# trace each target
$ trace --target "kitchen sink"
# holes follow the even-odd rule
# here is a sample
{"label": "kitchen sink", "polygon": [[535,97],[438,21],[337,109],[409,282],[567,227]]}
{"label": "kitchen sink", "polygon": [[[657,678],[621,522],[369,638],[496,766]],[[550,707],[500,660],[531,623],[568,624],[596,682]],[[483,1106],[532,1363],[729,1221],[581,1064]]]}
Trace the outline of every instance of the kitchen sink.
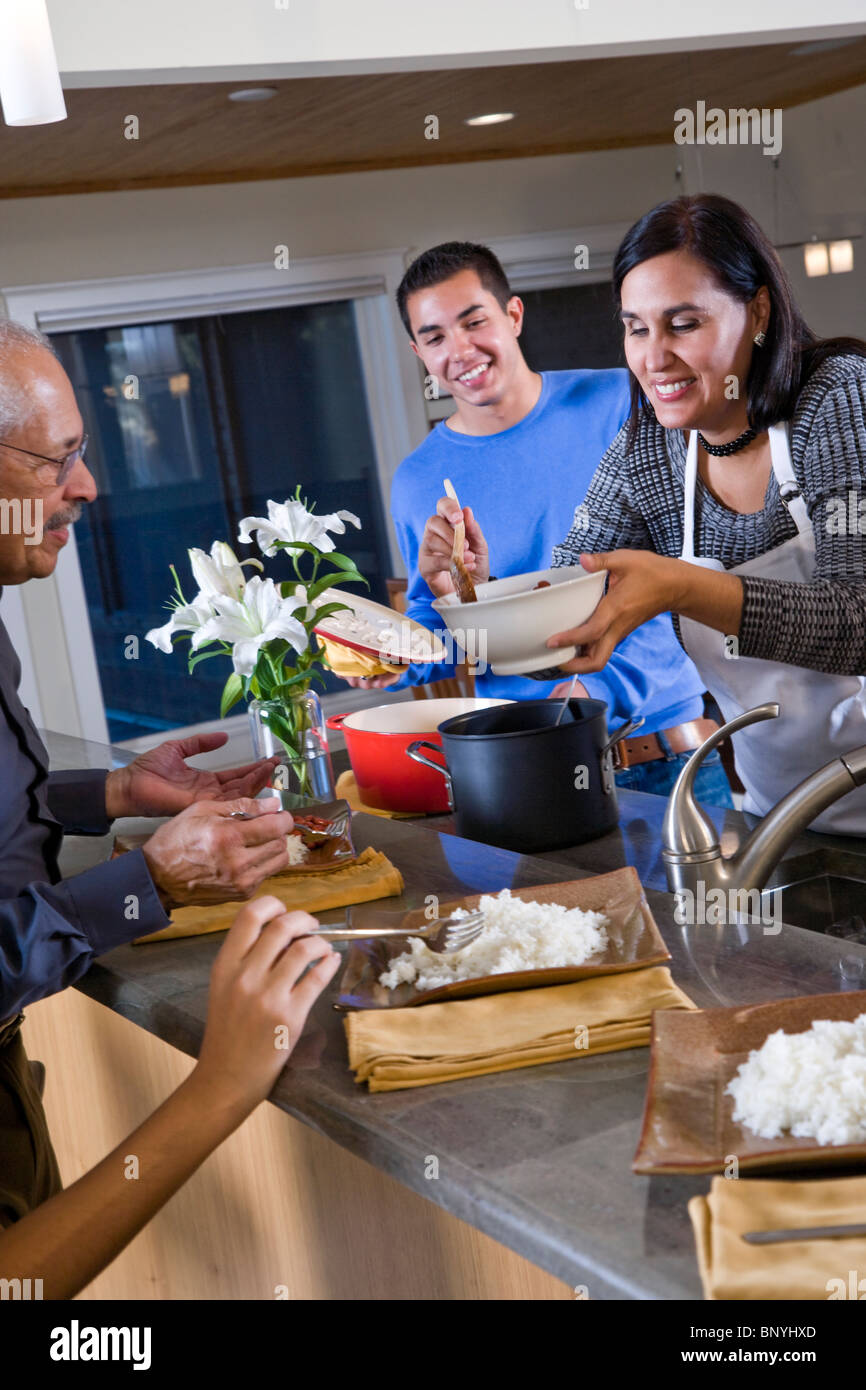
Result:
{"label": "kitchen sink", "polygon": [[771,911],[777,921],[866,945],[866,859],[843,851],[819,851],[781,864],[761,896],[762,909]]}

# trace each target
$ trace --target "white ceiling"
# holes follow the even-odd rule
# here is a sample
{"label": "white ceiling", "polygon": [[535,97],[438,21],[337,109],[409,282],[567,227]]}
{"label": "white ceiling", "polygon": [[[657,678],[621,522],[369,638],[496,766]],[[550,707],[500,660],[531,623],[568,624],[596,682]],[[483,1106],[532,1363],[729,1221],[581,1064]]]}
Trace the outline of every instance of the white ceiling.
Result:
{"label": "white ceiling", "polygon": [[632,54],[643,51],[673,51],[766,43],[786,38],[798,41],[866,33],[863,0],[736,0],[686,5],[680,0],[476,0],[438,0],[431,6],[418,0],[143,0],[47,0],[60,70],[66,87],[93,87],[132,84],[427,69]]}

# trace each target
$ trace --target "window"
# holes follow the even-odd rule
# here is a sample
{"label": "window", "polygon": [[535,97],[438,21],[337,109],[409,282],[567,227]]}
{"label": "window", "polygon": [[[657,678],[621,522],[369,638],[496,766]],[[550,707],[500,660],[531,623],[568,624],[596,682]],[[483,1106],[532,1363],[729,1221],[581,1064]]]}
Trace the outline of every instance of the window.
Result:
{"label": "window", "polygon": [[[225,660],[203,661],[191,678],[186,672],[186,643],[169,657],[143,641],[144,633],[167,619],[165,605],[173,587],[170,566],[175,565],[188,598],[194,591],[185,550],[225,538],[242,557],[259,553],[235,542],[241,516],[264,513],[268,497],[283,501],[297,486],[323,512],[345,508],[360,516],[362,531],[350,530],[341,543],[370,582],[369,596],[387,603],[385,582],[390,566],[353,302],[343,300],[167,322],[54,334],[52,340],[72,380],[90,439],[88,459],[101,493],[75,530],[110,735],[115,741],[218,717],[219,695],[228,672]],[[276,556],[265,568],[275,578],[288,577],[287,563]],[[130,635],[138,638],[138,658],[130,659]]]}
{"label": "window", "polygon": [[616,316],[611,284],[607,281],[582,285],[521,291],[516,289],[525,306],[525,318],[520,340],[529,366],[535,371],[616,367],[625,365],[622,328]]}

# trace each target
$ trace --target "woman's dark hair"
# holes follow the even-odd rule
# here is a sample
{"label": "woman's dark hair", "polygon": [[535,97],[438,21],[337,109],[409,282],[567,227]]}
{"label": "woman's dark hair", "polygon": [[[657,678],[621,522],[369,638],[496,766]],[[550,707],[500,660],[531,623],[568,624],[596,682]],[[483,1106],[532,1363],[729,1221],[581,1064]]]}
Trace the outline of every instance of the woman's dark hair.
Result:
{"label": "woman's dark hair", "polygon": [[[743,303],[751,301],[760,287],[767,286],[771,307],[764,345],[754,350],[746,385],[748,424],[758,432],[793,415],[796,400],[809,377],[826,357],[844,353],[866,356],[866,342],[853,338],[821,339],[807,326],[796,304],[790,282],[773,246],[752,216],[739,204],[716,194],[698,194],[667,201],[653,208],[629,229],[615,256],[612,282],[619,307],[623,280],[633,268],[653,257],[684,249],[706,265],[724,291]],[[652,409],[636,378],[631,373],[631,411],[629,419],[628,447],[634,443],[641,408]]]}
{"label": "woman's dark hair", "polygon": [[512,294],[507,277],[499,260],[489,248],[483,245],[467,242],[454,241],[440,244],[423,252],[411,264],[405,273],[396,293],[397,305],[406,331],[413,337],[407,306],[408,297],[417,291],[435,286],[468,269],[476,272],[483,287],[494,296],[504,311]]}

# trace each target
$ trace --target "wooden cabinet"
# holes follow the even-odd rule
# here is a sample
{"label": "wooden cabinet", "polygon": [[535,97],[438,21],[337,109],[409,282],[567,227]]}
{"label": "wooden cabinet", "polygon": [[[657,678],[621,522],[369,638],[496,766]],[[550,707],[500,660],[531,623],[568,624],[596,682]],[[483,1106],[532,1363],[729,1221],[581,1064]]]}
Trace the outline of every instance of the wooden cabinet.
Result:
{"label": "wooden cabinet", "polygon": [[[572,1299],[571,1288],[266,1102],[222,1147],[81,1296],[85,1299]],[[30,1057],[47,1064],[46,1109],[64,1181],[69,1184],[109,1152],[191,1071],[193,1060],[72,988],[28,1008],[23,1037]]]}

